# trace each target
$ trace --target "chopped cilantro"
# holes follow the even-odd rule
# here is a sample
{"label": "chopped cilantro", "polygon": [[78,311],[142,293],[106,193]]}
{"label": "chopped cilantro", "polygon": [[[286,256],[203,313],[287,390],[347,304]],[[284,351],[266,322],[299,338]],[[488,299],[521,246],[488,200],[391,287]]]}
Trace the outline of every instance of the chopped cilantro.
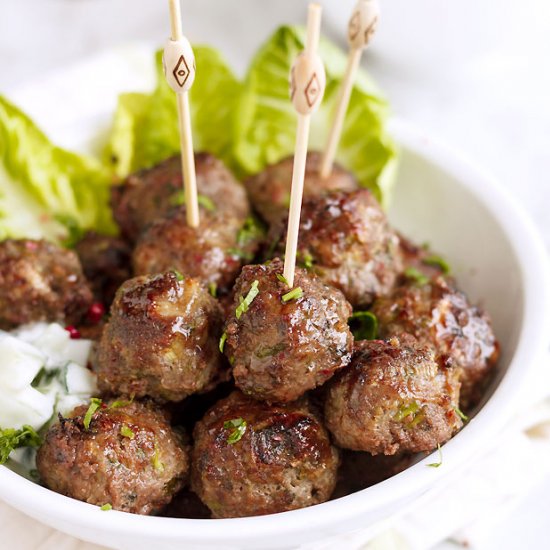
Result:
{"label": "chopped cilantro", "polygon": [[442,452],[440,444],[439,445],[438,443],[437,448],[439,455],[439,460],[438,462],[430,463],[427,466],[435,468],[439,468],[442,464],[443,463],[443,459]]}
{"label": "chopped cilantro", "polygon": [[373,340],[377,338],[378,332],[378,320],[375,314],[369,311],[356,311],[351,316],[348,321],[354,337],[356,341],[365,340]]}
{"label": "chopped cilantro", "polygon": [[220,338],[219,343],[219,350],[222,354],[224,352],[225,344],[225,343],[227,339],[227,332],[224,332]]}
{"label": "chopped cilantro", "polygon": [[404,275],[408,278],[412,280],[417,284],[421,286],[425,285],[425,284],[429,283],[429,278],[417,269],[413,267],[409,267],[404,271]]}
{"label": "chopped cilantro", "polygon": [[247,425],[246,421],[241,418],[237,418],[224,422],[223,428],[227,430],[233,429],[232,430],[227,439],[227,443],[234,444],[238,442],[243,436],[246,430]]}
{"label": "chopped cilantro", "polygon": [[303,295],[303,291],[300,287],[296,287],[291,290],[291,291],[287,293],[282,296],[282,301],[285,303],[289,302],[289,301],[301,298]]}
{"label": "chopped cilantro", "polygon": [[281,282],[289,286],[289,285],[288,281],[284,275],[280,274],[276,274],[277,279]]}
{"label": "chopped cilantro", "polygon": [[91,402],[87,411],[84,418],[83,423],[85,429],[88,430],[93,416],[96,411],[100,408],[102,404],[102,400],[98,398],[91,398]]}
{"label": "chopped cilantro", "polygon": [[112,509],[112,505],[109,503],[107,503],[100,507],[100,510],[103,511],[111,511]]}
{"label": "chopped cilantro", "polygon": [[175,269],[172,269],[172,271],[176,278],[178,282],[184,281],[184,275],[179,271]]}
{"label": "chopped cilantro", "polygon": [[217,285],[215,282],[211,282],[208,286],[209,293],[210,293],[212,297],[216,298],[217,294]]}
{"label": "chopped cilantro", "polygon": [[240,319],[241,315],[247,311],[259,292],[259,281],[255,280],[252,284],[248,293],[244,299],[240,296],[240,303],[235,312],[236,318]]}
{"label": "chopped cilantro", "polygon": [[454,409],[456,413],[462,421],[466,422],[469,421],[469,417],[461,411],[458,407],[454,407]]}
{"label": "chopped cilantro", "polygon": [[0,464],[6,463],[12,451],[18,448],[25,447],[38,447],[41,443],[41,439],[37,432],[30,425],[24,425],[22,429],[18,430],[14,429],[0,429]]}
{"label": "chopped cilantro", "polygon": [[432,266],[436,267],[440,269],[444,275],[450,274],[451,270],[449,263],[441,257],[436,255],[432,255],[423,259],[422,262],[426,265]]}
{"label": "chopped cilantro", "polygon": [[133,439],[135,438],[135,434],[127,425],[123,425],[120,430],[120,434],[124,437],[131,439]]}

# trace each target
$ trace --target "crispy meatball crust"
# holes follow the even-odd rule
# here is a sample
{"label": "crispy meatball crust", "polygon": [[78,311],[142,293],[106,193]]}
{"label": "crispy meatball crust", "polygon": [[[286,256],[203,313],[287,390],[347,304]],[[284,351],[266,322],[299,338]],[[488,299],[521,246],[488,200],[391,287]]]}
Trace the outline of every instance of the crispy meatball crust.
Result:
{"label": "crispy meatball crust", "polygon": [[124,283],[117,293],[108,322],[104,329],[93,363],[100,389],[110,393],[152,397],[158,400],[179,401],[189,395],[206,389],[213,380],[220,376],[223,365],[223,358],[218,348],[222,324],[222,314],[218,303],[199,282],[191,278],[181,280],[181,275],[173,272],[158,275],[137,277]]}
{"label": "crispy meatball crust", "polygon": [[[156,166],[130,175],[123,184],[112,188],[111,201],[114,216],[124,235],[134,242],[143,230],[157,219],[166,215],[174,205],[181,202],[183,187],[180,155],[169,158]],[[197,153],[195,157],[195,164],[198,193],[210,199],[218,212],[224,212],[243,220],[250,214],[250,208],[244,187],[237,181],[221,161],[209,153]]]}
{"label": "crispy meatball crust", "polygon": [[461,393],[461,407],[468,410],[480,400],[491,373],[496,364],[499,353],[499,345],[493,332],[489,316],[478,307],[470,305],[465,295],[452,286],[450,282],[442,277],[438,277],[423,285],[409,279],[404,285],[397,288],[390,296],[377,300],[373,306],[373,312],[378,318],[381,338],[387,338],[405,332],[411,334],[425,345],[431,345],[435,348],[438,361],[443,365],[460,367]]}
{"label": "crispy meatball crust", "polygon": [[[267,223],[274,223],[280,221],[287,213],[289,205],[294,158],[292,156],[284,159],[279,162],[268,167],[263,171],[247,180],[245,185],[253,205],[258,212]],[[352,174],[337,164],[333,165],[333,171],[328,178],[322,179],[319,174],[322,156],[319,152],[309,152],[307,158],[304,186],[304,198],[320,195],[328,191],[338,190],[343,191],[353,191],[359,186]]]}
{"label": "crispy meatball crust", "polygon": [[109,504],[116,510],[139,514],[150,514],[160,511],[184,484],[188,476],[189,466],[189,452],[179,433],[173,430],[163,414],[149,405],[136,402],[119,405],[124,402],[106,402],[94,413],[87,429],[84,421],[88,406],[81,406],[75,409],[70,418],[62,418],[49,429],[37,456],[37,466],[41,479],[50,489],[67,496],[99,506]]}
{"label": "crispy meatball crust", "polygon": [[192,228],[187,225],[184,208],[180,207],[151,225],[142,235],[137,244],[133,254],[133,266],[136,274],[152,274],[172,269],[176,269],[187,275],[197,278],[207,285],[215,285],[222,292],[228,291],[233,284],[245,259],[253,258],[259,243],[254,238],[242,240],[243,223],[241,219],[221,212],[202,212],[199,228]]}
{"label": "crispy meatball crust", "polygon": [[77,243],[75,250],[80,260],[85,275],[92,287],[95,299],[108,307],[113,300],[116,292],[123,282],[131,278],[131,251],[129,245],[122,239],[114,237],[101,235],[94,232],[88,232],[81,241]]}
{"label": "crispy meatball crust", "polygon": [[[403,269],[398,237],[390,227],[386,217],[373,195],[366,188],[348,193],[336,192],[304,200],[301,217],[297,259],[299,263],[311,268],[324,282],[340,289],[353,307],[368,307],[375,297],[388,294],[395,284],[398,274]],[[276,231],[281,231],[279,251],[282,251],[286,240],[286,222],[278,229],[273,226],[271,234],[274,241]]]}
{"label": "crispy meatball crust", "polygon": [[332,381],[329,387],[325,404],[325,422],[339,447],[376,454],[392,455],[397,453],[429,451],[448,440],[461,426],[461,420],[456,410],[459,392],[458,370],[452,368],[442,369],[437,365],[432,347],[419,347],[413,338],[404,337],[401,341],[396,338],[387,341],[362,341],[357,343],[350,367]]}
{"label": "crispy meatball crust", "polygon": [[[233,366],[233,374],[236,385],[244,393],[257,399],[272,402],[289,402],[298,398],[307,391],[323,384],[338,370],[346,366],[350,362],[353,338],[346,321],[351,313],[351,307],[340,291],[327,285],[301,268],[296,269],[294,287],[302,290],[302,296],[285,302],[283,298],[291,289],[276,276],[283,274],[283,263],[277,259],[267,265],[250,265],[244,267],[235,285],[235,299],[233,316],[226,325],[227,340],[225,346],[225,352]],[[258,281],[258,293],[246,311],[237,319],[235,312],[250,290],[254,281]]]}
{"label": "crispy meatball crust", "polygon": [[67,324],[77,324],[86,312],[93,301],[92,293],[84,276],[77,256],[73,251],[61,248],[44,240],[8,239],[0,242],[0,328],[7,330],[26,323],[40,321],[59,322]]}
{"label": "crispy meatball crust", "polygon": [[[327,432],[305,401],[284,405],[272,406],[252,400],[235,391],[227,398],[217,403],[195,427],[191,480],[192,488],[217,518],[256,516],[286,511],[310,506],[328,500],[334,488],[339,460],[336,448],[332,446]],[[231,437],[235,428],[228,424],[232,421],[246,421],[246,427],[238,442]]]}

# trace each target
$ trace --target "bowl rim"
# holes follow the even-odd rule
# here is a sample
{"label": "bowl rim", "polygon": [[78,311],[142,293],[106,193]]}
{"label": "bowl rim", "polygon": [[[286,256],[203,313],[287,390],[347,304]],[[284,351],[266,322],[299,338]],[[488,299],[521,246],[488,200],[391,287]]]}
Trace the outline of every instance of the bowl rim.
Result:
{"label": "bowl rim", "polygon": [[427,489],[472,459],[475,449],[482,448],[486,437],[501,430],[509,418],[503,411],[514,411],[536,367],[537,360],[547,350],[550,331],[550,295],[547,283],[550,279],[550,271],[545,247],[531,220],[493,178],[441,141],[400,119],[391,119],[390,130],[400,146],[423,158],[456,178],[460,185],[467,188],[481,200],[503,229],[520,263],[523,295],[523,322],[516,347],[507,370],[491,397],[464,429],[443,446],[445,468],[430,468],[424,467],[435,459],[433,453],[399,474],[366,489],[338,499],[304,509],[264,516],[215,520],[141,516],[117,511],[103,512],[96,506],[60,495],[24,478],[4,466],[0,467],[0,498],[17,509],[39,520],[54,516],[65,523],[88,529],[132,537],[155,537],[158,541],[178,539],[226,543],[232,540],[247,541],[257,538],[288,536],[304,530],[324,532],[327,527],[355,518]]}

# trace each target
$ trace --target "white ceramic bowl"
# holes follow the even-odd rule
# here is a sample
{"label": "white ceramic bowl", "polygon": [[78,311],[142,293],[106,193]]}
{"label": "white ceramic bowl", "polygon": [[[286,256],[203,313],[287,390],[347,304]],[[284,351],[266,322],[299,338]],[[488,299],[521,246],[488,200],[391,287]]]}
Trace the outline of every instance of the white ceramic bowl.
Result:
{"label": "white ceramic bowl", "polygon": [[447,256],[463,289],[490,312],[502,349],[498,375],[487,395],[484,406],[462,431],[443,447],[443,465],[437,469],[425,467],[434,457],[428,457],[401,473],[381,483],[347,497],[306,509],[269,516],[226,520],[192,520],[137,516],[114,511],[103,512],[97,507],[64,497],[24,479],[6,467],[0,467],[0,498],[40,521],[84,540],[123,550],[160,550],[178,548],[209,550],[293,548],[302,543],[320,540],[348,531],[375,527],[380,520],[398,512],[414,499],[462,469],[479,454],[519,406],[526,386],[548,344],[549,324],[548,270],[545,250],[529,221],[493,181],[453,153],[403,123],[393,122],[393,133],[402,147],[403,157],[390,216],[396,227],[419,242],[429,241],[433,248]]}

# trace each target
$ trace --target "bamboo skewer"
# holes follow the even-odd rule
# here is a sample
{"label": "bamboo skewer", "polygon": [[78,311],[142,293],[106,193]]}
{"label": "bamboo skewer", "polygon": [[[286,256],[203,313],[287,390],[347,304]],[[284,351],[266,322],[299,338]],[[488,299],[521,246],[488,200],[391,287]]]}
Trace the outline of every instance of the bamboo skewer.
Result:
{"label": "bamboo skewer", "polygon": [[180,0],[169,0],[171,31],[171,37],[165,45],[163,59],[163,66],[166,79],[176,94],[181,153],[181,157],[187,224],[191,227],[197,228],[200,222],[196,178],[188,92],[194,82],[196,70],[194,54],[190,44],[183,34],[181,23]]}
{"label": "bamboo skewer", "polygon": [[324,66],[317,52],[320,34],[321,14],[322,10],[319,4],[311,3],[308,10],[307,35],[305,49],[297,58],[292,66],[290,78],[290,93],[292,102],[298,114],[297,129],[294,159],[285,255],[284,276],[288,284],[292,289],[294,278],[299,228],[308,145],[311,114],[315,112],[321,103],[324,92],[326,81]]}
{"label": "bamboo skewer", "polygon": [[348,40],[350,48],[345,75],[339,92],[332,126],[328,138],[320,170],[320,176],[325,180],[331,173],[337,149],[341,136],[345,116],[349,105],[352,89],[356,76],[363,50],[367,47],[376,30],[380,12],[378,0],[358,0],[348,24]]}

